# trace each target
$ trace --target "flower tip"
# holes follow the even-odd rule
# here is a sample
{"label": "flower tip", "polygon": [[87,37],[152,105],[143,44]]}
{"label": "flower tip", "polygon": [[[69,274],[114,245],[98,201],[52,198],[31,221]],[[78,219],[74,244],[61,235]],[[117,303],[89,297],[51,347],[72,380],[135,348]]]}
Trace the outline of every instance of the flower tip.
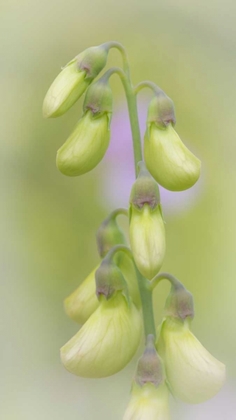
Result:
{"label": "flower tip", "polygon": [[137,386],[134,384],[132,388],[130,401],[127,407],[124,415],[123,420],[170,420],[169,408],[168,397],[168,391],[167,386],[163,384],[156,388],[152,383],[148,383],[141,387]]}
{"label": "flower tip", "polygon": [[189,329],[189,325],[187,321],[178,321],[168,316],[162,324],[161,332],[158,343],[158,350],[165,363],[167,378],[170,385],[170,388],[174,395],[183,401],[190,404],[196,404],[204,402],[215,396],[220,390],[224,384],[226,375],[225,370],[225,365],[210,354],[193,334]]}

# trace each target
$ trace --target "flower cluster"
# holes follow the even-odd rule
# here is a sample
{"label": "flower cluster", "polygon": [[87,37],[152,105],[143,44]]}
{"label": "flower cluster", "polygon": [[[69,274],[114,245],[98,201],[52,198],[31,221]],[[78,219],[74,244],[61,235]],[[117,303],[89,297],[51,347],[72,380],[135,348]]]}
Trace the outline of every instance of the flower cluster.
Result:
{"label": "flower cluster", "polygon": [[[103,159],[109,145],[112,110],[112,92],[109,86],[109,78],[116,73],[121,78],[126,94],[133,137],[136,177],[130,195],[129,209],[116,209],[103,222],[97,231],[97,246],[101,260],[84,281],[64,302],[65,313],[82,327],[61,349],[61,361],[68,371],[81,377],[100,378],[115,374],[125,367],[137,352],[143,336],[145,337],[145,348],[142,356],[139,360],[131,391],[131,395],[123,420],[170,420],[168,397],[170,393],[185,402],[194,404],[202,402],[214,396],[221,388],[225,379],[225,366],[211,355],[194,336],[190,328],[194,313],[192,294],[174,277],[167,273],[159,273],[164,260],[166,247],[165,227],[158,184],[171,191],[181,191],[193,187],[200,175],[200,161],[182,142],[174,128],[175,118],[173,102],[164,92],[151,82],[142,82],[134,89],[131,83],[128,62],[124,48],[116,42],[109,42],[96,47],[92,47],[77,56],[64,67],[49,89],[44,101],[43,110],[45,117],[57,117],[65,113],[79,98],[86,91],[83,108],[83,114],[71,135],[58,151],[56,161],[58,169],[66,176],[79,176],[91,170]],[[144,143],[144,161],[142,157],[137,112],[136,95],[144,86],[153,89],[154,96],[149,105]],[[152,292],[162,279],[167,279],[172,286],[167,297],[163,319],[160,326],[155,326],[153,313]],[[106,65],[109,50],[114,47],[121,52],[124,62],[124,69],[110,68],[99,80],[93,81]],[[129,239],[124,233],[116,220],[119,215],[129,216]]]}

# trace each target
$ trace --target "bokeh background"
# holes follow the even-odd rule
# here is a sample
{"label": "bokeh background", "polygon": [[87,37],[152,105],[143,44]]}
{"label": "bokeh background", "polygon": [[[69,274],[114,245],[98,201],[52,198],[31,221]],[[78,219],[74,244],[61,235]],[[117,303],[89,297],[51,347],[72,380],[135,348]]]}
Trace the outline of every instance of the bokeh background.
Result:
{"label": "bokeh background", "polygon": [[[1,54],[0,78],[1,90],[0,110],[1,128],[1,261],[1,376],[1,394],[0,417],[4,420],[58,419],[63,420],[121,419],[126,405],[135,364],[135,360],[123,371],[113,377],[101,380],[87,380],[75,377],[65,371],[59,361],[59,349],[79,328],[64,315],[62,301],[76,288],[98,261],[95,239],[95,232],[107,213],[118,205],[125,205],[133,178],[133,166],[126,103],[120,82],[114,77],[111,83],[114,93],[115,108],[112,129],[112,141],[107,157],[93,172],[76,179],[68,179],[57,171],[55,163],[56,151],[66,139],[80,115],[82,99],[66,115],[56,120],[42,120],[41,107],[45,92],[63,65],[85,48],[110,40],[120,41],[126,46],[129,55],[133,80],[135,84],[144,79],[150,79],[160,85],[175,102],[177,118],[177,130],[188,145],[202,160],[203,167],[202,180],[189,192],[181,194],[162,192],[167,234],[167,252],[163,268],[175,274],[194,293],[196,312],[193,330],[204,345],[218,358],[226,363],[228,374],[227,382],[221,393],[212,400],[198,406],[189,406],[172,400],[173,420],[223,419],[234,420],[236,410],[236,304],[235,253],[236,224],[235,105],[236,91],[235,71],[236,65],[236,3],[232,0],[177,0],[121,0],[117,1],[107,0],[1,0],[0,24]],[[168,285],[161,285],[155,296],[156,320],[160,322],[164,299],[168,291]],[[151,98],[150,92],[139,96],[140,121],[144,131],[147,101]],[[112,51],[109,60],[109,66],[122,63],[118,52]]]}

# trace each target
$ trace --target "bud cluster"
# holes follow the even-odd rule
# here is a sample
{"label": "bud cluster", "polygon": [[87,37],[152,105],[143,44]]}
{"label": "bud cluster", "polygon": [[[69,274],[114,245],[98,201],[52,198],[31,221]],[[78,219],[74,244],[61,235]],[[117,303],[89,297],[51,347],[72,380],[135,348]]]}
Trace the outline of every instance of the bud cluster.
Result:
{"label": "bud cluster", "polygon": [[[118,209],[111,213],[100,226],[97,233],[97,244],[100,261],[73,293],[64,300],[65,313],[82,327],[61,349],[61,361],[68,371],[79,376],[91,378],[101,378],[115,374],[125,367],[135,354],[144,335],[146,341],[144,352],[138,363],[132,386],[130,399],[123,420],[170,420],[169,405],[169,392],[186,403],[200,403],[214,396],[221,388],[225,379],[225,366],[211,355],[194,336],[190,328],[194,314],[193,297],[179,281],[168,273],[159,273],[164,261],[166,248],[165,224],[162,212],[159,184],[172,191],[180,191],[193,187],[200,175],[200,161],[182,142],[174,128],[176,122],[173,102],[161,89],[154,87],[154,96],[149,105],[144,143],[144,161],[141,150],[136,103],[136,92],[131,83],[126,53],[120,44],[112,42],[89,48],[77,56],[64,67],[47,92],[43,106],[44,117],[57,117],[63,115],[86,92],[83,107],[83,113],[72,133],[58,151],[56,161],[58,169],[66,176],[79,176],[95,168],[104,156],[109,145],[112,110],[112,93],[108,79],[114,72],[120,76],[125,89],[132,129],[137,177],[131,190],[128,210]],[[163,318],[159,327],[155,325],[152,300],[152,292],[162,278],[170,281],[171,289],[166,301]],[[124,70],[115,68],[108,71],[98,80],[94,81],[106,64],[109,51],[114,46],[123,54]],[[117,221],[117,217],[122,214],[129,217],[128,239]],[[139,86],[154,86],[149,82],[143,82]]]}

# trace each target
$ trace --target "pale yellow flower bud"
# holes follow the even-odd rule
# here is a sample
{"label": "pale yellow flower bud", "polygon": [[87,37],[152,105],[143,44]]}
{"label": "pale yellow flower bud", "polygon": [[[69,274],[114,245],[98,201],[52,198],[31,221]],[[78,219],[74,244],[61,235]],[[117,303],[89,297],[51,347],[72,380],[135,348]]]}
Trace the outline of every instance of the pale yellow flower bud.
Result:
{"label": "pale yellow flower bud", "polygon": [[93,80],[106,65],[108,51],[105,45],[95,47],[90,47],[78,55],[65,66],[56,78],[50,87],[45,97],[43,105],[43,114],[45,118],[61,116],[70,109],[73,104],[78,100]]}
{"label": "pale yellow flower bud", "polygon": [[171,123],[164,128],[162,128],[154,122],[149,122],[147,128],[144,141],[144,150],[145,162],[148,169],[157,182],[165,188],[172,191],[180,191],[185,190],[193,186],[197,181],[200,175],[201,162],[182,142]]}
{"label": "pale yellow flower bud", "polygon": [[[98,299],[96,295],[96,290],[95,273],[99,266],[99,264],[86,278],[74,292],[67,297],[64,301],[64,308],[67,315],[76,322],[80,324],[84,324],[92,314],[98,307],[99,303]],[[122,255],[119,261],[118,265],[127,283],[128,291],[133,302],[139,309],[141,304],[139,290],[137,282],[136,273],[133,263],[127,255]]]}
{"label": "pale yellow flower bud", "polygon": [[147,383],[141,387],[134,382],[131,394],[131,398],[125,413],[123,420],[169,420],[170,418],[169,414],[168,395],[168,390],[165,384],[163,384],[157,387],[151,383]]}
{"label": "pale yellow flower bud", "polygon": [[133,303],[128,304],[126,299],[122,292],[116,292],[108,301],[102,296],[99,306],[80,330],[72,339],[61,348],[61,360],[67,370],[76,375],[84,377],[97,378],[106,377],[114,374],[124,368],[134,355],[138,347],[141,335],[142,327],[142,322],[139,312]]}
{"label": "pale yellow flower bud", "polygon": [[110,136],[109,119],[110,121],[109,115],[106,113],[95,117],[91,111],[87,111],[79,121],[75,129],[68,139],[58,151],[57,154],[57,167],[62,173],[68,176],[78,176],[90,171],[97,166],[104,156],[109,144]]}
{"label": "pale yellow flower bud", "polygon": [[98,299],[96,295],[95,272],[99,266],[99,264],[87,277],[73,293],[65,299],[64,304],[65,311],[68,316],[72,319],[80,324],[84,324],[94,311],[98,308],[99,304]]}
{"label": "pale yellow flower bud", "polygon": [[86,78],[86,72],[78,69],[76,61],[74,61],[69,64],[61,71],[52,84],[49,89],[45,97],[43,104],[43,115],[45,118],[56,117],[63,115],[76,101],[84,92],[87,88],[91,82]]}
{"label": "pale yellow flower bud", "polygon": [[221,388],[225,380],[225,365],[212,356],[202,345],[192,333],[189,328],[189,321],[187,318],[183,321],[176,318],[168,317],[163,321],[158,342],[158,351],[164,362],[167,377],[171,390],[175,396],[188,403],[194,404],[203,402],[213,397]]}
{"label": "pale yellow flower bud", "polygon": [[160,207],[159,205],[153,209],[148,204],[144,204],[140,210],[133,205],[131,205],[130,227],[130,239],[133,255],[137,266],[142,275],[150,280],[158,273],[162,265],[165,253],[165,229]]}

